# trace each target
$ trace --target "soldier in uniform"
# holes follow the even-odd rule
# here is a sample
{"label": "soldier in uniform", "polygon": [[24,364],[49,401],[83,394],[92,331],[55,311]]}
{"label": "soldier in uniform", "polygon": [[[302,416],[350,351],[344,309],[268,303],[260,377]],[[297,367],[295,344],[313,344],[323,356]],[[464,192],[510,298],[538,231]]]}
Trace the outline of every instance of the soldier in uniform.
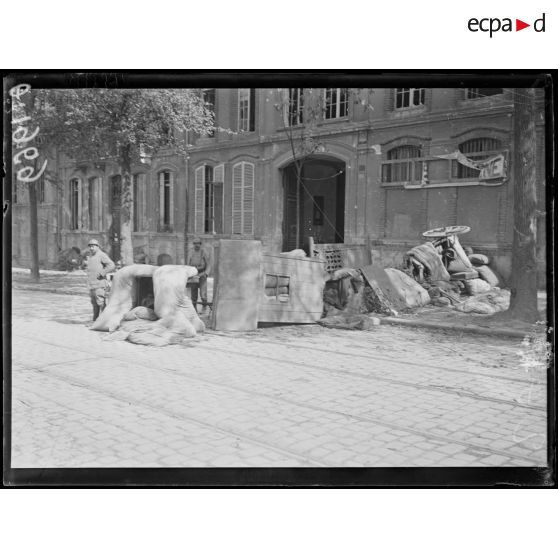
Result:
{"label": "soldier in uniform", "polygon": [[198,297],[198,289],[200,295],[203,308],[205,310],[207,303],[207,277],[210,272],[210,258],[206,251],[202,247],[201,239],[196,237],[193,241],[194,250],[190,254],[187,265],[192,266],[197,268],[199,274],[195,277],[198,279],[198,283],[190,283],[192,303],[196,309]]}
{"label": "soldier in uniform", "polygon": [[108,255],[101,250],[97,239],[91,239],[88,244],[89,254],[86,264],[87,279],[93,311],[93,320],[95,321],[103,310],[106,303],[106,290],[108,286],[106,275],[115,270],[115,265]]}

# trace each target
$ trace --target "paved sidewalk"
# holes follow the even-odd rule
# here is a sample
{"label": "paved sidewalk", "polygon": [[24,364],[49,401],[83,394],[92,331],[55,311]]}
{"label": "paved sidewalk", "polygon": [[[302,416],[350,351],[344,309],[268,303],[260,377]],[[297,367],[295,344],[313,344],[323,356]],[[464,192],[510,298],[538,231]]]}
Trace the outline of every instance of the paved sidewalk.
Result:
{"label": "paved sidewalk", "polygon": [[268,328],[245,334],[208,333],[178,345],[159,348],[139,346],[121,341],[108,341],[108,335],[87,329],[90,311],[88,297],[16,290],[13,294],[12,467],[241,467],[544,466],[546,462],[546,370],[536,345],[522,345],[519,340],[448,334],[384,325],[370,332],[329,330],[316,325]]}

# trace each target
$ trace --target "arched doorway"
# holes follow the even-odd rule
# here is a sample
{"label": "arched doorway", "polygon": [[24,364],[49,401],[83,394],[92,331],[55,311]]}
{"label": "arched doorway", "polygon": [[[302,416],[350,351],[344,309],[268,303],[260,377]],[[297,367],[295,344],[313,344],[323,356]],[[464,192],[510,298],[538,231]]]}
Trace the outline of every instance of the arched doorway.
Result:
{"label": "arched doorway", "polygon": [[345,189],[345,163],[331,157],[315,156],[298,163],[293,162],[283,169],[283,176],[285,196],[283,227],[283,250],[288,251],[301,247],[308,253],[308,239],[311,235],[316,243],[342,243],[344,239]]}

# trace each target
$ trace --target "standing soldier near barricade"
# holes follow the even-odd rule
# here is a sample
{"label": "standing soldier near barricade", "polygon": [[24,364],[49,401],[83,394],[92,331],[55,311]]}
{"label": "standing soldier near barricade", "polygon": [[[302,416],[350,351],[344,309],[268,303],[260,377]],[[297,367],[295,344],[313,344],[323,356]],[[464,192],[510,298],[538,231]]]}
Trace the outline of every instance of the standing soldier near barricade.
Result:
{"label": "standing soldier near barricade", "polygon": [[202,311],[206,309],[207,305],[207,277],[210,272],[210,258],[206,251],[202,247],[201,239],[196,237],[193,241],[194,250],[189,257],[187,265],[192,266],[197,268],[199,274],[193,279],[198,279],[198,282],[193,282],[190,284],[192,303],[197,312],[198,289],[201,298],[202,306]]}
{"label": "standing soldier near barricade", "polygon": [[95,321],[103,310],[106,303],[106,292],[108,284],[106,275],[115,270],[115,265],[108,255],[101,250],[98,242],[95,238],[88,242],[89,254],[86,264],[87,279],[91,302],[93,307],[93,321]]}

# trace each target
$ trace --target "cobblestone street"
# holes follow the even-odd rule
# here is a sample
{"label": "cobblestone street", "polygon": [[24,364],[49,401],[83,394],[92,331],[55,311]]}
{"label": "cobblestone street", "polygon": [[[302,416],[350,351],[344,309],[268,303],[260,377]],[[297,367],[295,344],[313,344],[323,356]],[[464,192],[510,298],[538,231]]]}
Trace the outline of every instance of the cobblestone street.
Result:
{"label": "cobblestone street", "polygon": [[371,331],[328,330],[317,325],[263,328],[249,334],[210,332],[178,345],[156,348],[108,340],[108,334],[89,331],[90,305],[86,295],[14,290],[12,304],[12,467],[255,467],[546,466],[546,370],[544,366],[521,366],[521,340],[409,329],[384,324]]}

